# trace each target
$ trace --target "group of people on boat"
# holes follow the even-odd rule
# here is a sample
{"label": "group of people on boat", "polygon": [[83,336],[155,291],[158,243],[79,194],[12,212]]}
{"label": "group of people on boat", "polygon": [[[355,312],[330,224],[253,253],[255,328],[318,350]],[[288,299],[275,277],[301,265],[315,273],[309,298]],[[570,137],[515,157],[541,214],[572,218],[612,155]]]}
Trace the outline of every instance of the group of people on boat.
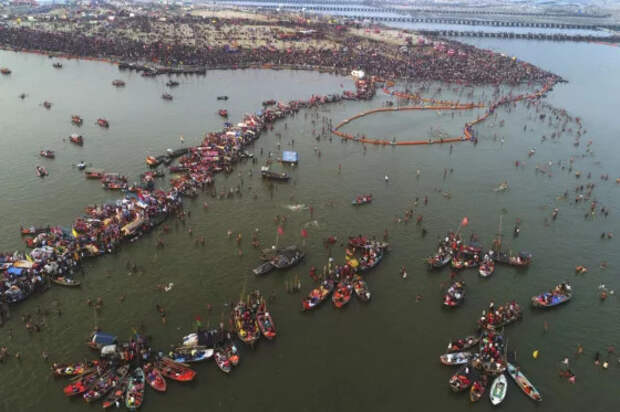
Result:
{"label": "group of people on boat", "polygon": [[494,329],[505,325],[521,318],[522,314],[521,308],[517,302],[513,301],[496,307],[494,302],[490,302],[488,309],[482,311],[482,315],[478,322],[481,329]]}

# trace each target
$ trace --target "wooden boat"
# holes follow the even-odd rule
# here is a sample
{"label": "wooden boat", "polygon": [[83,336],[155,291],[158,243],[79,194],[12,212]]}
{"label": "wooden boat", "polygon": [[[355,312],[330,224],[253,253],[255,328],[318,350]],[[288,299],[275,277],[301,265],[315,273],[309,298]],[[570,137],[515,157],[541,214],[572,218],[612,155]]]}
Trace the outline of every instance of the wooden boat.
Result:
{"label": "wooden boat", "polygon": [[476,402],[480,400],[486,391],[486,386],[485,379],[483,378],[479,378],[474,381],[470,388],[470,401],[472,402]]}
{"label": "wooden boat", "polygon": [[261,332],[263,336],[269,340],[273,340],[276,336],[276,329],[271,314],[267,310],[266,306],[263,301],[259,306],[256,315],[256,319]]}
{"label": "wooden boat", "polygon": [[448,366],[461,365],[468,363],[473,356],[471,352],[454,352],[452,353],[447,353],[440,356],[441,363]]}
{"label": "wooden boat", "polygon": [[540,308],[549,308],[554,307],[567,302],[572,298],[572,289],[569,283],[562,283],[554,288],[553,292],[546,292],[531,298],[532,306]]}
{"label": "wooden boat", "polygon": [[40,151],[40,156],[45,158],[54,159],[55,157],[55,152],[51,150],[44,150]]}
{"label": "wooden boat", "polygon": [[261,104],[266,107],[267,106],[271,106],[276,104],[276,100],[272,99],[261,102],[263,103]]}
{"label": "wooden boat", "polygon": [[268,273],[275,268],[271,263],[272,262],[264,262],[264,263],[257,267],[258,268],[253,269],[253,273],[258,276],[263,275]]}
{"label": "wooden boat", "polygon": [[287,173],[283,172],[280,173],[271,171],[270,172],[269,167],[264,166],[262,167],[261,168],[261,175],[264,179],[280,181],[287,181],[291,178],[290,177]]}
{"label": "wooden boat", "polygon": [[352,286],[350,280],[346,279],[338,283],[336,287],[332,296],[332,302],[336,308],[341,308],[347,304],[350,300],[352,295]]}
{"label": "wooden boat", "polygon": [[[373,257],[369,254],[363,256],[358,260],[359,264],[358,268],[357,268],[359,272],[363,272],[368,271],[376,267],[382,260],[384,256],[384,248],[375,248],[374,251],[375,255]],[[373,245],[365,248],[368,249],[373,248]]]}
{"label": "wooden boat", "polygon": [[452,391],[457,392],[461,392],[467,390],[472,384],[473,367],[468,363],[467,363],[458,370],[455,374],[450,377],[449,381],[449,385]]}
{"label": "wooden boat", "polygon": [[47,110],[51,109],[52,105],[52,103],[48,101],[44,101],[43,104],[44,108],[49,109]]}
{"label": "wooden boat", "polygon": [[81,146],[84,144],[83,139],[81,135],[73,134],[69,136],[69,140],[70,142],[75,144]]}
{"label": "wooden boat", "polygon": [[81,126],[83,124],[83,120],[80,116],[76,115],[72,115],[71,120],[72,123],[77,126]]}
{"label": "wooden boat", "polygon": [[452,259],[452,255],[448,253],[444,253],[442,254],[437,254],[432,257],[427,258],[427,262],[430,266],[433,269],[437,269],[442,268],[449,264]]}
{"label": "wooden boat", "polygon": [[170,87],[174,87],[179,86],[180,83],[178,81],[170,80],[166,83],[166,86]]}
{"label": "wooden boat", "polygon": [[372,202],[372,194],[368,194],[364,195],[358,196],[352,201],[352,205],[357,206],[367,204]]}
{"label": "wooden boat", "polygon": [[20,230],[21,234],[24,235],[37,235],[37,234],[50,232],[51,228],[49,226],[45,227],[36,227],[32,226],[27,228],[21,227]]}
{"label": "wooden boat", "polygon": [[162,162],[156,158],[152,156],[147,156],[146,158],[146,162],[148,166],[152,167],[156,167]]}
{"label": "wooden boat", "polygon": [[453,352],[460,352],[472,348],[480,342],[480,337],[471,335],[473,336],[468,336],[464,338],[449,342],[447,349],[448,353]]}
{"label": "wooden boat", "polygon": [[217,100],[228,100],[228,96],[217,96]]}
{"label": "wooden boat", "polygon": [[514,256],[504,252],[494,253],[491,257],[498,263],[507,264],[512,266],[521,267],[527,267],[531,263],[532,257],[531,253],[524,252],[520,252],[518,255]]}
{"label": "wooden boat", "polygon": [[188,382],[193,380],[196,374],[194,370],[184,365],[178,363],[168,358],[163,358],[155,364],[157,368],[164,377],[180,382]]}
{"label": "wooden boat", "polygon": [[162,94],[162,99],[166,100],[171,101],[173,100],[173,96],[167,93],[163,93],[165,94]]}
{"label": "wooden boat", "polygon": [[112,85],[116,87],[123,87],[125,86],[125,82],[122,80],[117,79],[112,82]]}
{"label": "wooden boat", "polygon": [[109,128],[109,123],[106,119],[100,118],[98,119],[97,120],[97,124],[101,127],[105,128]]}
{"label": "wooden boat", "polygon": [[53,68],[59,69],[63,67],[63,66],[60,62],[56,62],[52,64]]}
{"label": "wooden boat", "polygon": [[484,277],[488,277],[492,275],[494,272],[495,268],[495,264],[493,260],[489,259],[489,260],[485,261],[481,264],[479,268],[479,272],[480,276]]}
{"label": "wooden boat", "polygon": [[444,297],[443,301],[443,305],[447,307],[454,307],[459,306],[463,303],[465,295],[465,285],[463,281],[456,281],[449,287]]}
{"label": "wooden boat", "polygon": [[305,257],[305,253],[296,247],[294,245],[283,250],[274,257],[270,262],[274,267],[281,270],[289,268],[294,266],[300,263]]}
{"label": "wooden boat", "polygon": [[119,381],[117,385],[105,398],[102,403],[103,408],[106,409],[112,406],[119,407],[123,403],[125,396],[128,384],[128,378],[124,377]]}
{"label": "wooden boat", "polygon": [[144,366],[145,378],[149,385],[155,390],[161,392],[165,392],[167,389],[167,383],[165,379],[161,374],[158,368],[151,364],[152,363],[148,363]]}
{"label": "wooden boat", "polygon": [[95,383],[99,376],[96,372],[92,372],[82,376],[76,381],[66,386],[63,390],[65,395],[71,397],[85,392]]}
{"label": "wooden boat", "polygon": [[11,74],[11,70],[5,67],[1,67],[3,68],[0,68],[0,73],[4,75],[8,75]]}
{"label": "wooden boat", "polygon": [[51,368],[52,372],[55,376],[70,377],[80,375],[85,373],[98,365],[100,363],[96,360],[85,363],[81,362],[73,364],[58,364],[54,363]]}
{"label": "wooden boat", "polygon": [[228,117],[228,113],[226,109],[222,109],[218,110],[218,113],[221,117],[226,118]]}
{"label": "wooden boat", "polygon": [[39,177],[44,177],[48,175],[47,169],[42,166],[36,166],[34,170],[35,174]]}
{"label": "wooden boat", "polygon": [[88,403],[98,400],[104,396],[117,385],[119,381],[126,376],[129,370],[129,365],[123,365],[116,372],[111,370],[100,377],[82,396],[84,400]]}
{"label": "wooden boat", "polygon": [[540,393],[525,376],[522,372],[513,365],[511,363],[507,363],[507,372],[515,382],[522,390],[527,396],[536,401],[541,402],[542,400],[542,396]]}
{"label": "wooden boat", "polygon": [[491,403],[495,406],[499,405],[505,398],[507,391],[507,381],[505,376],[506,375],[502,373],[495,378],[491,386],[489,394],[490,399]]}
{"label": "wooden boat", "polygon": [[84,171],[86,179],[100,179],[104,176],[105,172],[103,169],[88,168]]}
{"label": "wooden boat", "polygon": [[131,375],[130,374],[126,395],[125,404],[128,410],[137,410],[142,405],[144,396],[145,384],[145,377],[143,369],[139,367],[134,369]]}
{"label": "wooden boat", "polygon": [[62,286],[71,287],[76,287],[80,286],[81,282],[67,277],[61,276],[57,277],[50,280],[54,283]]}
{"label": "wooden boat", "polygon": [[176,362],[181,363],[190,363],[203,361],[208,359],[213,356],[213,349],[202,347],[195,346],[197,347],[185,348],[178,348],[170,353],[170,358]]}
{"label": "wooden boat", "polygon": [[229,358],[223,350],[219,348],[215,348],[214,358],[216,363],[219,369],[225,373],[230,373],[232,369],[232,364],[229,359]]}
{"label": "wooden boat", "polygon": [[355,293],[360,300],[364,302],[368,302],[371,298],[371,294],[369,290],[367,282],[360,276],[356,274],[354,275],[352,283]]}
{"label": "wooden boat", "polygon": [[323,301],[331,294],[334,289],[334,279],[328,279],[321,282],[319,287],[312,290],[307,297],[302,300],[302,306],[304,310],[310,310],[314,308]]}
{"label": "wooden boat", "polygon": [[237,332],[237,335],[242,342],[248,345],[252,345],[260,338],[260,330],[254,315],[252,313],[247,305],[243,302],[239,302],[235,307],[233,311],[234,324]]}

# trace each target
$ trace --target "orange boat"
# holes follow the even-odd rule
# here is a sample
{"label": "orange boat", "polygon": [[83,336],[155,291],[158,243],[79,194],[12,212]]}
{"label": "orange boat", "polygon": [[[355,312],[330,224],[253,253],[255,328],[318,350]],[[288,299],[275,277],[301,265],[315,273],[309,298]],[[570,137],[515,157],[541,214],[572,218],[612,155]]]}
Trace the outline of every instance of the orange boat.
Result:
{"label": "orange boat", "polygon": [[155,167],[157,166],[161,163],[155,157],[151,156],[147,156],[146,158],[146,162],[148,166]]}
{"label": "orange boat", "polygon": [[336,287],[332,296],[332,302],[336,308],[341,308],[347,304],[350,300],[352,295],[352,286],[350,280],[346,279],[338,283]]}

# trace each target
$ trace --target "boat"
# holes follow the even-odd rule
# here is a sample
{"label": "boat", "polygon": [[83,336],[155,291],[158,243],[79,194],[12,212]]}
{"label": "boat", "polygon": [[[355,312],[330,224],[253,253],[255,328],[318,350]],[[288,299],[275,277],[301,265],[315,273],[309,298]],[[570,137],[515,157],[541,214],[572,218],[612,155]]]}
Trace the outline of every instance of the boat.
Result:
{"label": "boat", "polygon": [[452,391],[457,392],[461,392],[469,388],[472,384],[473,367],[468,363],[460,368],[455,374],[450,377],[449,381],[449,385]]}
{"label": "boat", "polygon": [[78,115],[72,115],[71,120],[72,123],[77,126],[81,126],[83,123],[83,119]]}
{"label": "boat", "polygon": [[92,334],[91,338],[87,344],[90,348],[96,350],[100,350],[104,346],[112,345],[118,343],[117,337],[113,335],[98,331],[97,331]]}
{"label": "boat", "polygon": [[451,353],[447,353],[440,356],[441,363],[448,366],[461,365],[465,364],[469,362],[473,356],[471,352],[455,352]]}
{"label": "boat", "polygon": [[266,179],[270,180],[283,181],[287,181],[291,178],[290,177],[287,173],[283,172],[279,172],[281,173],[271,171],[268,166],[265,166],[261,167],[261,176]]}
{"label": "boat", "polygon": [[345,279],[338,283],[332,295],[332,302],[336,308],[341,308],[347,304],[350,300],[352,295],[352,286],[350,280]]}
{"label": "boat", "polygon": [[534,400],[538,402],[542,402],[542,396],[540,393],[532,384],[523,373],[508,361],[506,370],[511,377],[527,396]]}
{"label": "boat", "polygon": [[358,196],[352,201],[352,205],[357,206],[367,204],[372,202],[372,194],[365,194],[367,195],[362,195]]}
{"label": "boat", "polygon": [[123,87],[125,86],[125,82],[122,80],[117,79],[112,82],[112,85],[116,87]]}
{"label": "boat", "polygon": [[527,267],[531,262],[532,258],[532,254],[527,252],[521,252],[515,256],[509,254],[505,252],[493,253],[490,252],[489,255],[498,263],[500,263],[518,267]]}
{"label": "boat", "polygon": [[123,402],[125,397],[126,391],[128,384],[128,378],[124,377],[119,381],[117,386],[109,393],[103,401],[102,405],[104,409],[114,406],[118,408]]}
{"label": "boat", "polygon": [[192,369],[184,365],[178,363],[168,358],[162,358],[155,365],[163,376],[170,379],[180,382],[188,382],[193,380],[196,376],[196,372]]}
{"label": "boat", "polygon": [[169,354],[170,358],[176,362],[181,363],[190,363],[203,361],[208,359],[213,356],[213,349],[202,347],[196,346],[189,348],[178,348],[173,351]]}
{"label": "boat", "polygon": [[262,103],[263,106],[268,107],[266,106],[271,106],[276,104],[276,100],[272,99],[264,101]]}
{"label": "boat", "polygon": [[55,278],[51,278],[51,281],[56,284],[63,286],[70,287],[76,287],[80,286],[81,282],[64,276],[60,276]]}
{"label": "boat", "polygon": [[495,263],[492,259],[488,259],[488,260],[482,262],[482,263],[479,268],[479,272],[480,276],[485,277],[485,278],[490,276],[494,273],[495,267]]}
{"label": "boat", "polygon": [[272,266],[280,270],[289,268],[296,265],[302,261],[305,256],[304,252],[299,249],[295,246],[291,246],[281,251],[279,254],[277,254],[270,262]]}
{"label": "boat", "polygon": [[165,94],[162,94],[162,99],[166,100],[171,101],[173,100],[173,96],[167,93],[163,93]]}
{"label": "boat", "polygon": [[258,268],[253,269],[253,273],[258,276],[261,275],[268,273],[275,268],[271,262],[264,262],[264,263],[257,267]]}
{"label": "boat", "polygon": [[447,349],[448,353],[453,352],[460,352],[472,348],[480,342],[480,337],[475,336],[471,335],[473,336],[468,336],[464,338],[449,342]]}
{"label": "boat", "polygon": [[228,100],[228,96],[224,96],[226,95],[222,96],[217,96],[217,100]]}
{"label": "boat", "polygon": [[352,283],[354,292],[360,300],[364,302],[368,302],[371,298],[371,294],[369,290],[367,282],[363,279],[359,274],[354,275]]}
{"label": "boat", "polygon": [[490,399],[491,403],[495,406],[499,405],[505,398],[507,391],[507,381],[505,376],[506,375],[502,373],[495,378],[491,386],[489,394]]}
{"label": "boat", "polygon": [[63,66],[60,62],[56,62],[52,64],[53,68],[59,69],[63,67]]}
{"label": "boat", "polygon": [[452,258],[452,255],[448,253],[439,253],[431,257],[427,258],[427,262],[430,266],[433,269],[437,269],[442,268],[449,264]]}
{"label": "boat", "polygon": [[265,302],[261,301],[257,310],[256,315],[256,319],[260,330],[262,335],[269,340],[275,339],[277,333],[273,319],[270,313],[267,309]]}
{"label": "boat", "polygon": [[115,372],[111,370],[104,374],[98,379],[95,382],[90,388],[90,389],[83,393],[82,398],[88,403],[101,399],[105,395],[116,386],[119,381],[125,377],[129,370],[129,366],[127,365],[122,366]]}
{"label": "boat", "polygon": [[384,256],[384,248],[376,246],[372,244],[369,244],[363,247],[363,254],[358,261],[358,265],[357,270],[361,272],[369,271],[378,265],[382,260]]}
{"label": "boat", "polygon": [[532,306],[540,308],[548,308],[560,305],[569,301],[572,297],[572,287],[567,282],[563,282],[555,287],[552,291],[543,293],[539,295],[535,296],[531,298]]}
{"label": "boat", "polygon": [[69,136],[69,138],[70,142],[80,146],[82,146],[84,142],[83,143],[83,139],[81,135],[73,134]]}
{"label": "boat", "polygon": [[96,382],[100,375],[93,371],[93,372],[86,374],[82,376],[76,381],[64,387],[63,391],[65,395],[70,397],[81,394],[85,392]]}
{"label": "boat", "polygon": [[222,109],[218,110],[218,113],[221,117],[226,118],[228,117],[228,113],[226,109]]}
{"label": "boat", "polygon": [[166,83],[166,86],[170,87],[174,87],[179,86],[180,83],[178,81],[170,80]]}
{"label": "boat", "polygon": [[155,390],[161,392],[165,392],[167,389],[167,383],[165,379],[162,375],[158,368],[152,364],[148,363],[144,366],[145,378],[149,385]]}
{"label": "boat", "polygon": [[447,307],[454,307],[459,306],[463,303],[465,295],[465,283],[462,281],[456,281],[449,287],[444,297],[443,301],[443,305]]}
{"label": "boat", "polygon": [[234,323],[237,335],[242,342],[248,345],[252,345],[260,338],[260,330],[255,317],[248,306],[243,302],[239,302],[234,308],[233,313]]}
{"label": "boat", "polygon": [[100,363],[96,360],[92,361],[86,362],[81,362],[73,364],[58,364],[54,363],[51,368],[52,372],[55,376],[70,377],[84,374],[88,371],[91,371]]}
{"label": "boat", "polygon": [[328,279],[323,281],[319,286],[311,291],[307,297],[302,300],[302,306],[305,311],[310,310],[314,308],[323,301],[331,294],[334,289],[334,285],[335,283],[333,279]]}
{"label": "boat", "polygon": [[233,366],[225,352],[225,351],[219,348],[216,348],[214,354],[214,358],[217,365],[219,369],[225,373],[230,373],[232,369],[232,365]]}
{"label": "boat", "polygon": [[27,228],[21,227],[20,230],[21,234],[24,235],[37,235],[41,233],[45,233],[50,232],[51,228],[49,226],[45,227],[36,227],[32,226]]}
{"label": "boat", "polygon": [[52,104],[52,103],[48,101],[44,101],[43,104],[44,107],[49,110],[50,108],[51,110]]}
{"label": "boat", "polygon": [[156,167],[160,165],[162,161],[160,158],[157,158],[153,156],[147,156],[146,158],[146,162],[148,166],[152,167]]}
{"label": "boat", "polygon": [[55,157],[55,152],[51,150],[44,150],[40,151],[40,156],[45,158],[54,159]]}
{"label": "boat", "polygon": [[1,68],[0,69],[0,73],[4,75],[8,75],[11,74],[11,70],[9,68],[3,67]]}
{"label": "boat", "polygon": [[79,169],[77,170],[84,170],[86,167],[86,163],[82,161],[77,164],[76,163],[76,167]]}
{"label": "boat", "polygon": [[84,172],[85,174],[86,179],[100,179],[104,176],[105,172],[103,169],[90,168],[86,168]]}
{"label": "boat", "polygon": [[48,176],[49,173],[48,172],[45,168],[40,166],[36,166],[35,169],[35,174],[39,177],[44,178],[42,177]]}
{"label": "boat", "polygon": [[132,373],[129,378],[127,390],[126,395],[125,404],[128,410],[137,410],[142,405],[143,401],[145,386],[145,377],[144,372],[142,368],[138,367],[139,368],[134,369]]}
{"label": "boat", "polygon": [[105,128],[109,128],[109,123],[106,119],[102,118],[98,118],[100,119],[97,119],[97,124],[101,127]]}
{"label": "boat", "polygon": [[486,377],[487,376],[483,375],[474,381],[470,388],[470,402],[476,402],[480,400],[486,391]]}

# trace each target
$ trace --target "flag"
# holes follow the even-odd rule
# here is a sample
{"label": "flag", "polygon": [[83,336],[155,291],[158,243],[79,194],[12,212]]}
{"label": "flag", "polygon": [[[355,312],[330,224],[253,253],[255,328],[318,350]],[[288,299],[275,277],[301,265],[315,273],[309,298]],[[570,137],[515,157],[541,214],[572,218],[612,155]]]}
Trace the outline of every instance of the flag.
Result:
{"label": "flag", "polygon": [[302,228],[301,231],[301,237],[306,238],[307,238],[308,234],[306,229],[304,228]]}
{"label": "flag", "polygon": [[277,231],[278,235],[283,235],[284,233],[283,228],[280,226],[278,226]]}
{"label": "flag", "polygon": [[79,236],[77,232],[73,227],[72,230],[72,234],[74,238],[78,238]]}
{"label": "flag", "polygon": [[468,222],[468,218],[466,217],[465,217],[462,219],[461,226],[467,226],[469,221]]}

